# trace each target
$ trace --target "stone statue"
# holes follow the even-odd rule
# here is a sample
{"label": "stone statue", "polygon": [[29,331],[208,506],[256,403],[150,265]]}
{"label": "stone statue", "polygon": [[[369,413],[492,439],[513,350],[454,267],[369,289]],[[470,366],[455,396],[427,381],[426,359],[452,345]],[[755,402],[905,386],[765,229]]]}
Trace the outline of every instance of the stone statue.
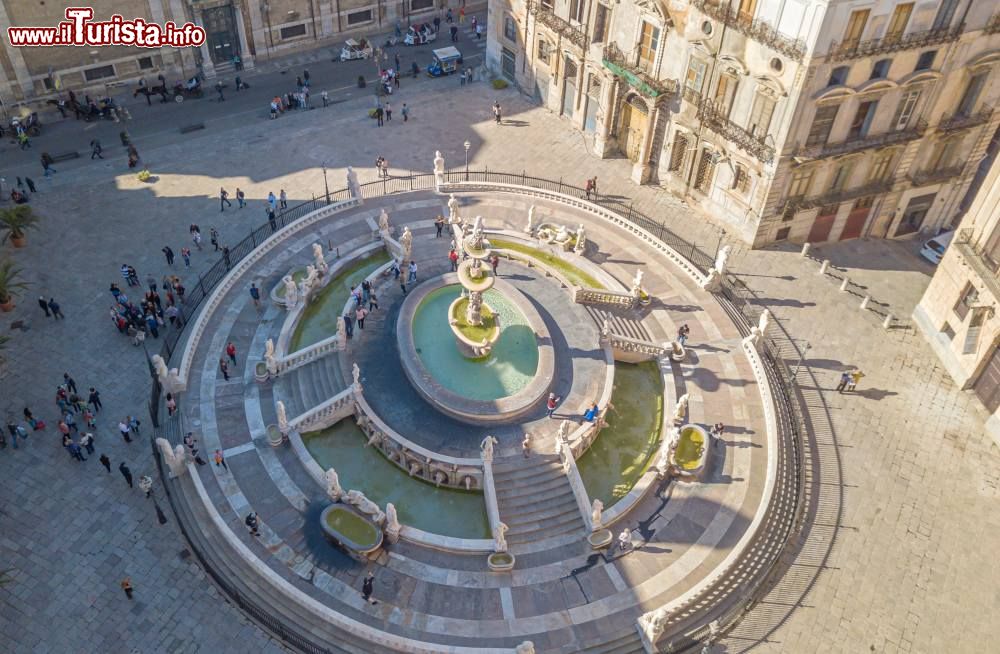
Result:
{"label": "stone statue", "polygon": [[347,340],[346,335],[346,325],[343,316],[338,316],[336,324],[337,325],[336,329],[337,343],[336,348],[338,351],[342,351],[346,349],[346,344]]}
{"label": "stone statue", "polygon": [[564,419],[560,424],[558,430],[557,436],[560,441],[565,441],[568,437],[571,425],[570,421],[568,419]]}
{"label": "stone statue", "polygon": [[433,163],[434,167],[435,181],[437,185],[443,184],[445,180],[444,178],[445,168],[445,161],[440,151],[436,151]]}
{"label": "stone statue", "polygon": [[760,332],[762,337],[765,336],[770,322],[771,313],[768,309],[764,309],[761,314],[759,318],[757,327]]}
{"label": "stone statue", "polygon": [[307,265],[306,270],[306,275],[300,283],[300,293],[304,302],[308,302],[313,292],[317,287],[319,275],[315,266],[311,265]]}
{"label": "stone statue", "polygon": [[158,378],[161,384],[167,379],[168,373],[167,365],[161,355],[157,354],[150,357]]}
{"label": "stone statue", "polygon": [[278,400],[275,404],[279,430],[283,435],[287,435],[289,428],[286,412],[286,408],[282,400]]}
{"label": "stone statue", "polygon": [[535,228],[534,222],[535,218],[534,214],[535,212],[535,207],[533,204],[528,211],[528,219],[527,224],[523,232],[531,236],[534,232]]}
{"label": "stone statue", "polygon": [[669,615],[665,607],[661,607],[651,612],[642,615],[639,620],[642,630],[647,639],[655,646],[656,642],[665,632]]}
{"label": "stone statue", "polygon": [[493,461],[494,453],[494,446],[499,442],[493,435],[488,435],[481,441],[481,458],[484,463]]}
{"label": "stone statue", "polygon": [[361,199],[361,189],[357,174],[350,165],[347,168],[347,183],[352,197]]}
{"label": "stone statue", "polygon": [[610,323],[608,319],[604,319],[602,325],[600,334],[602,339],[609,339],[611,334],[610,329]]}
{"label": "stone statue", "polygon": [[571,235],[568,229],[565,225],[560,225],[554,236],[550,241],[562,246],[564,250],[568,250],[571,239]]}
{"label": "stone statue", "polygon": [[322,246],[318,243],[314,243],[312,247],[315,268],[322,274],[326,274],[328,272],[329,268],[325,260]]}
{"label": "stone statue", "polygon": [[678,398],[674,413],[674,422],[683,422],[685,417],[689,398],[687,394],[685,394]]}
{"label": "stone statue", "polygon": [[594,499],[592,505],[591,521],[592,523],[592,530],[597,531],[603,528],[602,521],[602,514],[604,506],[602,501],[598,499]]}
{"label": "stone statue", "polygon": [[380,232],[387,232],[391,233],[391,225],[389,220],[389,216],[384,207],[380,212],[378,220],[378,227]]}
{"label": "stone statue", "polygon": [[269,338],[265,343],[265,351],[264,356],[266,368],[269,375],[277,375],[278,371],[278,365],[277,358],[275,355],[275,348],[273,339]]}
{"label": "stone statue", "polygon": [[355,490],[349,490],[344,497],[345,501],[356,508],[362,513],[368,516],[377,524],[381,526],[384,522],[386,518],[386,514],[373,502],[365,496],[362,492]]}
{"label": "stone statue", "polygon": [[482,216],[478,215],[475,219],[470,240],[477,248],[481,248],[483,239],[484,225],[484,221]]}
{"label": "stone statue", "polygon": [[680,443],[681,435],[681,430],[675,426],[670,429],[669,437],[667,443],[667,448],[670,453],[675,452]]}
{"label": "stone statue", "polygon": [[168,466],[172,478],[180,476],[187,470],[184,446],[179,443],[173,451],[168,440],[161,437],[156,439],[156,445],[162,459]]}
{"label": "stone statue", "polygon": [[458,213],[458,202],[453,193],[451,194],[447,203],[449,214],[449,223],[453,224],[461,222]]}
{"label": "stone statue", "polygon": [[183,389],[185,385],[181,382],[177,367],[168,370],[166,363],[159,354],[151,356],[151,360],[157,375],[163,393],[175,393]]}
{"label": "stone statue", "polygon": [[501,522],[499,522],[493,530],[494,542],[494,551],[498,553],[502,553],[507,551],[508,547],[505,537],[505,534],[509,529],[507,525]]}
{"label": "stone statue", "polygon": [[339,481],[339,476],[333,467],[325,471],[326,491],[331,500],[334,502],[340,501],[344,493]]}
{"label": "stone statue", "polygon": [[532,641],[524,641],[515,648],[515,654],[535,654],[535,649],[534,645]]}
{"label": "stone statue", "polygon": [[663,478],[668,474],[670,467],[671,446],[669,441],[664,441],[661,445],[655,466],[659,478]]}
{"label": "stone statue", "polygon": [[719,251],[716,260],[714,268],[720,275],[724,275],[726,272],[726,266],[729,255],[731,251],[731,245],[724,245]]}
{"label": "stone statue", "polygon": [[642,293],[642,283],[644,274],[641,268],[637,269],[632,285],[631,290],[631,294],[635,297],[639,297]]}
{"label": "stone statue", "polygon": [[399,523],[396,509],[393,503],[387,503],[385,513],[386,517],[385,530],[390,542],[394,543],[398,542],[400,531],[402,525]]}
{"label": "stone statue", "polygon": [[298,289],[291,275],[285,275],[282,280],[285,291],[285,307],[290,310],[296,306],[298,302]]}
{"label": "stone statue", "polygon": [[413,236],[408,226],[405,226],[402,234],[400,237],[399,242],[402,248],[402,258],[404,262],[411,260],[412,250],[412,244]]}
{"label": "stone statue", "polygon": [[576,243],[573,251],[577,254],[581,254],[585,251],[586,241],[586,236],[585,227],[581,224],[580,224],[576,233]]}
{"label": "stone statue", "polygon": [[361,376],[360,368],[355,361],[352,365],[353,386],[356,390],[360,391],[362,388],[360,380]]}
{"label": "stone statue", "polygon": [[763,341],[763,335],[758,326],[753,326],[749,335],[743,339],[743,342],[748,344],[756,348],[759,348]]}

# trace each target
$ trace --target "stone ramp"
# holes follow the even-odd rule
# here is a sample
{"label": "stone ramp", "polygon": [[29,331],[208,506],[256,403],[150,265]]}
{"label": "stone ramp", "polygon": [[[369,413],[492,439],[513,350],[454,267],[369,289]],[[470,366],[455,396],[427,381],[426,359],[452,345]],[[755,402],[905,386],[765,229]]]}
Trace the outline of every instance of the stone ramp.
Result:
{"label": "stone ramp", "polygon": [[546,538],[578,533],[582,539],[585,535],[585,527],[571,488],[557,456],[533,454],[528,458],[517,456],[497,460],[494,465],[494,476],[501,520],[510,528],[506,536],[509,543],[516,544],[538,541]]}

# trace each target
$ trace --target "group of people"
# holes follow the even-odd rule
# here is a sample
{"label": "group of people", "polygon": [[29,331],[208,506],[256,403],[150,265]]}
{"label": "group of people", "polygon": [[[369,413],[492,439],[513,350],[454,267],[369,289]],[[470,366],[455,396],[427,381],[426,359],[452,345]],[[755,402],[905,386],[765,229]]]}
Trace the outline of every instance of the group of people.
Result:
{"label": "group of people", "polygon": [[[111,283],[109,290],[114,301],[109,310],[110,317],[120,333],[129,336],[135,346],[143,344],[148,332],[155,338],[159,338],[159,330],[168,324],[172,327],[182,327],[185,320],[180,304],[183,300],[185,289],[179,277],[171,275],[165,275],[159,284],[154,276],[150,274],[147,278],[148,289],[141,298],[134,301],[115,283]],[[142,291],[133,267],[130,274],[123,264],[123,274],[130,283],[134,279],[137,290],[134,297],[138,298]],[[166,298],[161,297],[159,289],[161,285]]]}
{"label": "group of people", "polygon": [[377,295],[371,282],[365,279],[360,285],[351,286],[351,296],[354,300],[354,310],[344,314],[345,334],[348,339],[353,338],[353,330],[355,323],[359,329],[364,329],[365,318],[372,312],[379,308]]}
{"label": "group of people", "polygon": [[[296,109],[308,109],[311,90],[311,80],[309,70],[304,70],[302,74],[296,78],[296,90],[274,96],[270,103],[270,118],[275,119],[286,111]],[[329,104],[328,92],[322,91],[323,107]],[[237,91],[243,84],[242,80],[237,76]]]}

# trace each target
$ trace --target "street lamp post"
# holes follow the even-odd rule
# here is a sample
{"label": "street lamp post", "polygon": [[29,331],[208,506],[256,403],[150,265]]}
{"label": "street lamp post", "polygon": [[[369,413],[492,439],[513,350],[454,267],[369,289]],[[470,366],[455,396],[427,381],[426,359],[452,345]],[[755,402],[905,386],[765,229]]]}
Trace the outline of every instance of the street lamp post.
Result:
{"label": "street lamp post", "polygon": [[324,183],[326,203],[328,206],[330,203],[329,190],[328,185],[326,161],[324,160],[321,164],[324,179]]}
{"label": "street lamp post", "polygon": [[468,140],[464,142],[465,156],[465,181],[468,182],[469,180],[469,151],[471,147],[471,144]]}

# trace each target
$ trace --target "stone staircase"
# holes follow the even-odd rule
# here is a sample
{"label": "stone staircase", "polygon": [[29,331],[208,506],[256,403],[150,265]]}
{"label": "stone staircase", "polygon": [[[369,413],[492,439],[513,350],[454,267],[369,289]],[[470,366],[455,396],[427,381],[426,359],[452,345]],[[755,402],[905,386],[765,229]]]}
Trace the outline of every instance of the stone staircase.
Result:
{"label": "stone staircase", "polygon": [[586,654],[646,654],[641,639],[636,629],[633,629],[610,635],[606,634],[602,634],[600,638],[601,643],[588,647],[586,646],[580,651]]}
{"label": "stone staircase", "polygon": [[533,454],[529,459],[517,456],[497,460],[494,464],[494,477],[501,520],[509,527],[506,537],[510,544],[521,544],[556,536],[571,534],[585,535],[585,527],[571,488],[562,469],[558,456]]}
{"label": "stone staircase", "polygon": [[613,310],[606,307],[587,305],[586,309],[600,329],[606,319],[608,321],[612,333],[619,335],[647,341],[651,340],[650,335],[642,324],[640,319],[633,317],[634,311],[628,310]]}
{"label": "stone staircase", "polygon": [[287,415],[291,419],[329,399],[347,387],[338,362],[338,354],[330,354],[284,374],[275,381],[276,397],[285,403]]}

